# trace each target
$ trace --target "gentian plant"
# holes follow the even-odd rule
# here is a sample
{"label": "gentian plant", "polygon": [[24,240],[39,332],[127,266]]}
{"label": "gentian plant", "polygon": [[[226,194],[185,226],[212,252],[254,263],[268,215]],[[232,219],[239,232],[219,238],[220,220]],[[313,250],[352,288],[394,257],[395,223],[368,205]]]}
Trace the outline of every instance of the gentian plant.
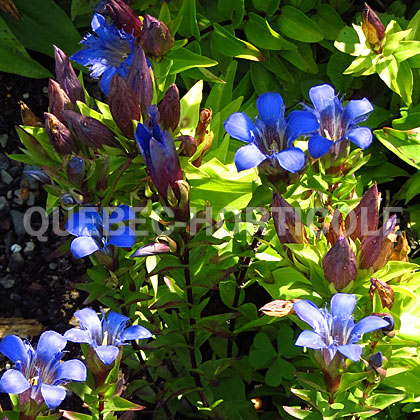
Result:
{"label": "gentian plant", "polygon": [[86,366],[79,360],[62,361],[63,351],[67,343],[67,339],[54,331],[46,331],[40,337],[35,351],[30,343],[14,335],[6,336],[0,343],[0,352],[15,363],[15,368],[7,370],[0,379],[0,391],[19,396],[19,408],[25,419],[35,419],[39,413],[47,408],[53,409],[59,406],[66,397],[66,389],[62,386],[71,381],[84,382],[87,375]]}

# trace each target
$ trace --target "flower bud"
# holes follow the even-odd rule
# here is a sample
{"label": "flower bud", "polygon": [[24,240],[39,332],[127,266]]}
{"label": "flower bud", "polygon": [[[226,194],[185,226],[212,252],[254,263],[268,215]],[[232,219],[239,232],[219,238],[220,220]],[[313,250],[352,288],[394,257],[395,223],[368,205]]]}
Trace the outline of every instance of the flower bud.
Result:
{"label": "flower bud", "polygon": [[164,96],[164,97],[159,105],[159,121],[165,130],[170,130],[175,131],[179,123],[180,115],[180,98],[178,89],[175,83],[169,87]]}
{"label": "flower bud", "polygon": [[169,29],[165,24],[154,17],[146,14],[143,21],[143,27],[140,34],[140,43],[147,54],[154,56],[161,56],[168,52],[173,46],[174,40]]}
{"label": "flower bud", "polygon": [[23,101],[19,101],[21,117],[23,125],[37,127],[43,127],[44,125],[43,121],[34,114],[30,109]]}
{"label": "flower bud", "polygon": [[151,103],[153,98],[153,81],[145,55],[143,50],[140,46],[136,46],[134,51],[132,63],[133,63],[128,74],[127,83],[141,107],[142,116],[147,116],[147,110]]}
{"label": "flower bud", "polygon": [[395,322],[391,314],[386,312],[382,313],[372,313],[372,315],[377,316],[387,321],[388,325],[382,328],[381,329],[382,333],[388,336],[393,337],[395,334],[394,327],[395,329]]}
{"label": "flower bud", "polygon": [[192,157],[195,153],[197,149],[197,141],[194,137],[186,135],[182,135],[184,136],[180,136],[175,140],[177,141],[181,141],[180,150],[180,154],[181,156],[185,156]]}
{"label": "flower bud", "polygon": [[385,35],[385,27],[379,18],[373,10],[365,2],[364,9],[362,15],[362,29],[367,41],[370,45],[372,50],[378,54],[382,52],[382,41]]}
{"label": "flower bud", "polygon": [[165,253],[169,253],[171,252],[170,247],[167,242],[154,242],[156,243],[148,244],[138,249],[130,256],[131,258],[138,257],[144,257],[156,255]]}
{"label": "flower bud", "polygon": [[197,144],[199,145],[205,142],[205,145],[201,154],[192,164],[197,167],[201,166],[202,160],[204,155],[210,148],[213,142],[214,134],[211,130],[210,134],[207,129],[207,128],[211,120],[212,114],[212,110],[210,109],[204,108],[200,110],[199,117],[199,121],[195,132],[195,136],[197,140]]}
{"label": "flower bud", "polygon": [[101,148],[105,145],[112,147],[118,148],[119,144],[115,141],[113,132],[102,123],[94,118],[88,117],[70,110],[67,110],[62,112],[69,126],[75,134],[79,140],[88,146],[95,148]]}
{"label": "flower bud", "polygon": [[384,359],[382,354],[381,352],[377,352],[373,354],[369,360],[369,365],[375,370],[381,367],[382,367]]}
{"label": "flower bud", "polygon": [[289,315],[296,314],[293,305],[296,302],[301,299],[291,299],[289,300],[275,300],[265,305],[258,310],[262,311],[266,316],[279,317],[284,317]]}
{"label": "flower bud", "polygon": [[57,82],[50,78],[49,83],[49,112],[57,117],[63,124],[67,124],[64,115],[61,113],[65,110],[75,111],[75,108],[70,99],[66,93]]}
{"label": "flower bud", "polygon": [[55,46],[54,45],[55,64],[55,68],[56,78],[58,82],[61,87],[65,92],[70,99],[73,104],[76,104],[76,100],[77,101],[85,102],[85,96],[83,88],[79,80],[76,75],[74,70],[69,60],[65,54],[62,50]]}
{"label": "flower bud", "polygon": [[339,291],[346,287],[350,282],[356,278],[358,269],[356,257],[346,237],[342,235],[343,236],[338,237],[334,244],[325,256],[322,263],[325,276],[329,283],[333,283],[336,290]]}
{"label": "flower bud", "polygon": [[339,209],[337,208],[334,212],[333,217],[329,226],[327,234],[327,240],[332,246],[340,236],[345,235],[345,230],[344,225],[343,216]]}
{"label": "flower bud", "polygon": [[51,184],[51,180],[49,176],[41,169],[35,169],[37,167],[32,167],[33,169],[24,169],[23,173],[29,176],[35,180],[45,184]]}
{"label": "flower bud", "polygon": [[73,152],[78,153],[78,148],[77,143],[69,129],[54,115],[50,113],[44,113],[45,123],[45,129],[50,139],[52,145],[56,152],[62,155],[70,154]]}
{"label": "flower bud", "polygon": [[106,9],[113,22],[117,28],[123,30],[129,34],[133,34],[136,39],[141,32],[142,26],[140,19],[136,15],[130,7],[122,0],[109,0],[106,5]]}
{"label": "flower bud", "polygon": [[371,284],[369,291],[369,296],[372,301],[374,296],[375,291],[377,291],[381,301],[382,307],[385,308],[391,309],[395,301],[395,297],[393,289],[386,283],[377,278],[370,278]]}
{"label": "flower bud", "polygon": [[407,241],[405,232],[402,232],[399,236],[397,245],[393,251],[391,255],[390,260],[397,261],[409,262],[408,255],[410,248]]}
{"label": "flower bud", "polygon": [[274,221],[274,225],[281,244],[294,243],[308,243],[308,241],[304,226],[299,216],[294,209],[277,191],[273,196],[272,213]]}
{"label": "flower bud", "polygon": [[125,80],[117,74],[112,79],[110,85],[110,90],[108,98],[108,102],[111,113],[117,125],[121,130],[125,137],[132,139],[134,139],[134,128],[132,120],[138,121],[140,118],[140,109],[137,101]]}
{"label": "flower bud", "polygon": [[354,241],[358,237],[362,242],[365,237],[374,232],[378,229],[379,213],[379,196],[376,181],[373,186],[365,193],[356,208],[347,215],[345,223],[347,235],[351,237]]}
{"label": "flower bud", "polygon": [[67,174],[71,182],[79,187],[85,176],[85,162],[82,158],[78,157],[74,157],[68,162],[67,167]]}
{"label": "flower bud", "polygon": [[364,239],[361,245],[360,252],[360,268],[367,269],[371,267],[376,271],[383,267],[389,260],[393,250],[394,242],[396,242],[396,236],[395,232],[396,224],[396,215],[394,215],[377,231]]}

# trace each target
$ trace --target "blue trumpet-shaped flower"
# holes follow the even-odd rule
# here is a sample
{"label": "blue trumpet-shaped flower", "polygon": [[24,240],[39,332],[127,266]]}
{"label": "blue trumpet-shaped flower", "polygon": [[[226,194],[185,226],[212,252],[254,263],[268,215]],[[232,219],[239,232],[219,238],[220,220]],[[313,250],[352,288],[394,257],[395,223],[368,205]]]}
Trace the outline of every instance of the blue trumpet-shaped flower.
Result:
{"label": "blue trumpet-shaped flower", "polygon": [[331,298],[330,305],[330,312],[325,308],[320,309],[310,301],[302,300],[295,302],[293,306],[298,317],[312,327],[314,331],[308,330],[304,330],[299,336],[295,344],[299,346],[321,351],[326,365],[329,365],[338,352],[343,356],[355,362],[358,362],[362,353],[362,347],[357,344],[363,334],[388,326],[388,321],[373,315],[364,318],[355,324],[352,316],[356,303],[356,296],[351,294],[337,293]]}
{"label": "blue trumpet-shaped flower", "polygon": [[59,406],[66,396],[66,390],[58,385],[70,381],[77,381],[82,382],[86,380],[86,366],[80,361],[75,359],[62,362],[63,350],[67,343],[67,339],[53,331],[46,331],[40,337],[36,350],[27,342],[14,335],[7,336],[0,342],[0,352],[15,363],[15,369],[8,369],[0,379],[0,391],[20,396],[20,402],[22,407],[32,398],[40,407],[44,402],[51,410]]}
{"label": "blue trumpet-shaped flower", "polygon": [[105,94],[109,95],[110,83],[112,78],[116,73],[125,79],[128,75],[132,61],[134,45],[134,39],[133,35],[127,33],[111,24],[108,24],[102,15],[95,13],[92,19],[91,24],[93,30],[97,36],[89,33],[81,42],[85,47],[71,57],[72,60],[91,69],[91,77],[96,78],[102,77],[99,85]]}
{"label": "blue trumpet-shaped flower", "polygon": [[126,340],[147,339],[153,335],[147,329],[138,325],[134,325],[126,328],[127,323],[129,319],[125,316],[112,311],[102,315],[102,320],[100,320],[96,312],[92,309],[88,308],[83,309],[75,312],[74,316],[79,320],[80,328],[73,328],[67,331],[63,336],[68,340],[74,342],[87,344],[91,346],[102,363],[108,366],[116,359],[119,353],[119,346],[128,344]]}
{"label": "blue trumpet-shaped flower", "polygon": [[310,136],[308,146],[308,151],[312,157],[318,158],[328,153],[333,145],[342,141],[349,140],[362,149],[369,147],[372,141],[372,131],[366,127],[358,127],[359,123],[365,121],[373,110],[373,106],[367,98],[349,101],[346,107],[343,107],[342,102],[337,96],[333,88],[327,84],[312,87],[309,91],[309,96],[315,108],[311,108],[305,105],[306,109],[312,112],[317,118],[319,122],[319,132]]}
{"label": "blue trumpet-shaped flower", "polygon": [[255,124],[245,113],[239,112],[230,115],[223,125],[229,135],[248,144],[238,149],[235,155],[235,163],[238,171],[249,169],[257,166],[267,159],[271,160],[274,166],[278,165],[285,170],[294,173],[300,171],[305,163],[305,155],[302,150],[293,146],[294,140],[303,135],[314,133],[320,127],[317,119],[313,113],[305,111],[293,111],[285,120],[285,108],[283,100],[280,94],[268,91],[257,99],[256,104],[260,117],[255,119]]}
{"label": "blue trumpet-shaped flower", "polygon": [[126,248],[131,248],[135,242],[135,232],[128,226],[121,226],[114,230],[109,230],[112,224],[134,219],[136,217],[133,209],[126,205],[122,205],[115,208],[109,215],[103,210],[99,213],[92,207],[82,207],[78,213],[73,213],[69,218],[66,224],[66,230],[71,234],[78,237],[71,242],[71,251],[76,258],[82,258],[97,251],[101,251],[105,254],[109,255],[111,251],[110,245]]}

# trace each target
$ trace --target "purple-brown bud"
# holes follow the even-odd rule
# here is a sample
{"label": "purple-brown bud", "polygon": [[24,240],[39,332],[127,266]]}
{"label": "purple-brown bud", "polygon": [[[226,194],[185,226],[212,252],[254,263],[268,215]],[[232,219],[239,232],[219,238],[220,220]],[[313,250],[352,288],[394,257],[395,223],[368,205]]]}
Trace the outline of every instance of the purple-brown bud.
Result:
{"label": "purple-brown bud", "polygon": [[141,107],[141,110],[143,117],[147,117],[147,110],[151,103],[153,98],[153,82],[152,78],[143,49],[139,46],[137,46],[134,51],[132,65],[127,78],[127,83]]}
{"label": "purple-brown bud", "polygon": [[154,17],[146,14],[143,21],[143,27],[140,36],[140,43],[147,54],[154,56],[161,56],[168,52],[173,47],[174,41],[173,37],[169,29],[165,24]]}
{"label": "purple-brown bud", "polygon": [[114,135],[110,129],[98,120],[91,118],[70,110],[65,110],[63,113],[69,126],[80,141],[88,146],[95,148],[101,148],[105,145],[116,148],[120,147],[118,142],[114,139]]}
{"label": "purple-brown bud", "polygon": [[50,78],[49,83],[49,112],[57,117],[62,123],[67,124],[65,117],[62,113],[64,110],[68,110],[75,111],[75,107],[66,93],[57,82]]}
{"label": "purple-brown bud", "polygon": [[175,131],[178,126],[180,117],[180,97],[178,89],[175,83],[170,85],[163,98],[158,108],[159,112],[159,121],[165,130],[170,130]]}
{"label": "purple-brown bud", "polygon": [[129,34],[133,34],[136,39],[141,32],[142,26],[141,22],[139,18],[133,11],[124,1],[120,0],[109,0],[106,5],[106,9],[113,22],[117,28],[123,30]]}
{"label": "purple-brown bud", "polygon": [[357,277],[357,259],[346,237],[342,235],[343,236],[338,237],[334,244],[325,256],[322,263],[325,276],[329,283],[333,283],[336,290],[339,291],[346,287],[349,283]]}
{"label": "purple-brown bud", "polygon": [[280,241],[282,244],[293,243],[308,243],[308,241],[304,226],[299,216],[295,210],[280,194],[276,192],[273,195],[272,214],[276,231]]}
{"label": "purple-brown bud", "polygon": [[44,113],[45,123],[45,129],[50,139],[51,144],[57,153],[64,155],[70,154],[73,152],[78,153],[78,148],[77,143],[69,129],[54,115],[50,113]]}
{"label": "purple-brown bud", "polygon": [[357,207],[348,214],[345,221],[347,236],[350,236],[354,241],[357,237],[361,241],[370,234],[374,232],[378,229],[379,213],[379,195],[376,181],[373,186],[364,194]]}
{"label": "purple-brown bud", "polygon": [[148,244],[138,249],[130,256],[131,258],[138,257],[144,257],[156,255],[165,253],[169,253],[171,252],[170,247],[167,242],[156,242],[154,243]]}
{"label": "purple-brown bud", "polygon": [[44,122],[33,113],[30,109],[23,101],[19,101],[21,117],[23,125],[37,127],[42,127],[44,126]]}
{"label": "purple-brown bud", "polygon": [[395,299],[395,295],[393,290],[391,286],[377,278],[371,278],[371,286],[369,290],[369,296],[372,301],[374,296],[375,291],[377,291],[381,301],[382,307],[385,308],[391,309],[394,303]]}
{"label": "purple-brown bud", "polygon": [[345,230],[344,225],[343,216],[339,209],[337,208],[334,212],[331,222],[329,225],[327,235],[327,240],[332,246],[340,236],[345,235]]}
{"label": "purple-brown bud", "polygon": [[181,141],[180,150],[180,154],[181,156],[185,156],[192,157],[195,153],[197,149],[197,141],[194,137],[187,135],[182,135],[184,136],[180,136],[175,140],[177,141]]}
{"label": "purple-brown bud", "polygon": [[394,244],[396,242],[397,236],[395,232],[396,222],[396,215],[394,215],[377,231],[364,239],[361,245],[360,252],[360,269],[367,269],[371,267],[376,271],[383,267],[389,260],[393,250]]}
{"label": "purple-brown bud", "polygon": [[408,255],[408,253],[410,249],[406,236],[405,232],[401,232],[401,233],[398,238],[398,242],[397,245],[393,251],[391,255],[390,260],[397,261],[409,262]]}
{"label": "purple-brown bud", "polygon": [[116,123],[126,138],[134,139],[134,128],[132,120],[138,121],[140,118],[140,109],[137,101],[127,83],[122,77],[117,74],[112,78],[110,85],[110,91],[108,97],[108,102],[111,113]]}
{"label": "purple-brown bud", "polygon": [[367,41],[370,45],[373,51],[378,54],[382,52],[382,41],[385,35],[385,27],[379,18],[373,10],[365,2],[364,7],[362,15],[362,29]]}
{"label": "purple-brown bud", "polygon": [[54,45],[55,64],[55,68],[56,78],[61,87],[66,93],[70,99],[74,105],[77,101],[85,102],[85,97],[84,92],[81,84],[75,73],[75,72],[69,60],[65,54],[62,50],[55,46]]}
{"label": "purple-brown bud", "polygon": [[67,167],[67,174],[71,182],[77,186],[80,186],[84,178],[85,174],[85,162],[82,158],[78,157],[74,157],[68,162]]}

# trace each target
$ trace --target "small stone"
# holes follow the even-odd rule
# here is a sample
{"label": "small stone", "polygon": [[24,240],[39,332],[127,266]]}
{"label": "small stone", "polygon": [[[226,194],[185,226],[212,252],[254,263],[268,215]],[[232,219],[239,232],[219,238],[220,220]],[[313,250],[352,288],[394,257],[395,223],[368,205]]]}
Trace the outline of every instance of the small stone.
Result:
{"label": "small stone", "polygon": [[28,99],[30,96],[31,95],[27,92],[26,92],[22,94],[22,96],[24,99]]}
{"label": "small stone", "polygon": [[0,153],[0,170],[7,170],[9,168],[10,164],[10,162],[6,155],[5,155],[2,153]]}
{"label": "small stone", "polygon": [[23,251],[24,254],[27,254],[33,252],[35,249],[35,243],[31,241],[29,241],[26,245]]}
{"label": "small stone", "polygon": [[49,93],[48,88],[46,85],[45,87],[43,87],[42,91],[44,94],[48,94]]}
{"label": "small stone", "polygon": [[49,269],[52,270],[56,270],[58,268],[58,264],[54,263],[50,263],[49,265]]}
{"label": "small stone", "polygon": [[18,273],[22,271],[23,271],[25,261],[22,256],[18,251],[17,253],[13,253],[10,258],[8,268],[9,268],[11,272],[15,272]]}
{"label": "small stone", "polygon": [[10,298],[12,301],[19,302],[21,299],[20,295],[19,295],[16,293],[11,293],[10,296]]}
{"label": "small stone", "polygon": [[15,231],[15,232],[18,236],[22,236],[25,235],[24,219],[24,215],[23,213],[16,210],[11,210],[10,214],[12,218]]}
{"label": "small stone", "polygon": [[0,145],[4,148],[6,148],[7,143],[9,138],[9,136],[6,132],[5,134],[0,135]]}
{"label": "small stone", "polygon": [[0,196],[0,216],[3,216],[9,213],[10,211],[10,206],[7,200],[4,196]]}
{"label": "small stone", "polygon": [[15,165],[8,170],[8,173],[13,177],[17,177],[21,174],[22,170],[21,166],[16,162],[15,161]]}
{"label": "small stone", "polygon": [[1,170],[0,173],[1,181],[6,184],[9,185],[13,182],[13,177],[5,170]]}
{"label": "small stone", "polygon": [[13,192],[14,191],[10,190],[8,191],[6,196],[8,200],[11,200],[13,196]]}
{"label": "small stone", "polygon": [[33,192],[31,191],[30,190],[28,197],[26,201],[26,204],[29,206],[33,206],[35,203],[35,196]]}
{"label": "small stone", "polygon": [[13,287],[15,283],[15,280],[11,278],[5,277],[4,278],[0,278],[0,285],[2,285],[5,289],[9,289]]}
{"label": "small stone", "polygon": [[13,199],[13,202],[18,205],[20,206],[23,205],[24,201],[18,198],[14,198],[16,199]]}
{"label": "small stone", "polygon": [[11,249],[12,253],[16,253],[21,251],[22,249],[22,247],[18,244],[13,244],[10,248],[10,251]]}

